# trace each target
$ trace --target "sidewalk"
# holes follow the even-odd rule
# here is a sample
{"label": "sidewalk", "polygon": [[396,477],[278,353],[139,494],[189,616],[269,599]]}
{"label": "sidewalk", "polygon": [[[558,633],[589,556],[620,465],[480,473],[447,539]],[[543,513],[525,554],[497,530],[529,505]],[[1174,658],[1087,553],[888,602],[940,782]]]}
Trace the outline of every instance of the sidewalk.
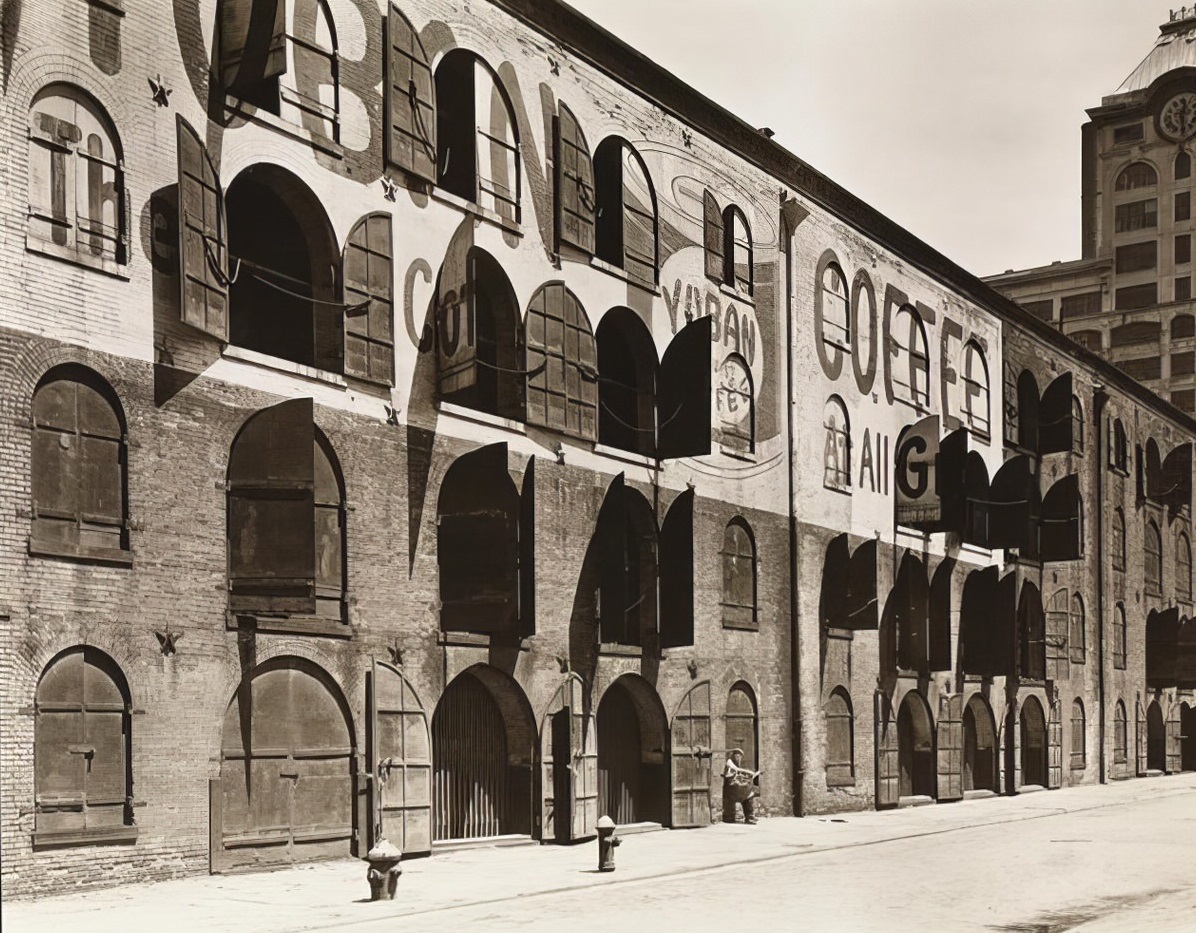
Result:
{"label": "sidewalk", "polygon": [[1196,810],[1196,774],[1183,775],[884,812],[872,811],[820,817],[764,819],[756,826],[718,824],[704,829],[669,831],[629,835],[616,853],[617,871],[598,874],[595,841],[572,847],[526,845],[456,850],[406,862],[395,902],[369,902],[365,863],[353,859],[326,862],[270,872],[220,876],[201,876],[3,904],[4,933],[78,927],[93,933],[126,933],[200,930],[233,933],[315,930],[361,925],[377,929],[437,925],[437,912],[571,890],[642,882],[665,876],[713,872],[727,865],[801,858],[806,853],[878,844],[1008,822],[1023,821],[1177,795],[1191,795]]}

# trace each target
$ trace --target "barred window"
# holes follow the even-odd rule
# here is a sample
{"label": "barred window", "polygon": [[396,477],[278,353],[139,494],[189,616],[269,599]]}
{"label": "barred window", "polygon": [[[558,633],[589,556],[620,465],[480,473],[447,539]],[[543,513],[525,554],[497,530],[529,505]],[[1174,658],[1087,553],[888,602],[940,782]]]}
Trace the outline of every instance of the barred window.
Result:
{"label": "barred window", "polygon": [[929,406],[929,358],[926,333],[920,317],[913,307],[904,304],[893,318],[891,360],[893,385],[898,396],[919,406]]}
{"label": "barred window", "polygon": [[754,629],[758,626],[757,611],[757,563],[755,543],[750,527],[742,518],[736,517],[725,528],[722,555],[723,569],[722,610],[723,626],[729,628]]}
{"label": "barred window", "polygon": [[1070,764],[1072,770],[1083,770],[1086,766],[1086,721],[1083,702],[1077,697],[1073,702],[1071,717],[1071,747]]}
{"label": "barred window", "polygon": [[1070,614],[1069,637],[1070,661],[1076,664],[1084,664],[1086,660],[1086,622],[1084,605],[1081,596],[1077,593],[1073,593],[1070,602]]}
{"label": "barred window", "polygon": [[829,488],[844,491],[850,491],[851,481],[850,455],[851,451],[850,424],[845,406],[837,396],[832,396],[827,402],[824,408],[824,428],[825,434],[824,457],[824,485]]}
{"label": "barred window", "polygon": [[750,296],[753,290],[753,246],[751,232],[743,211],[735,205],[728,205],[724,212],[724,282],[741,292]]}
{"label": "barred window", "polygon": [[1157,525],[1152,519],[1148,519],[1145,526],[1143,547],[1144,557],[1144,571],[1145,587],[1148,594],[1157,596],[1162,594],[1162,551],[1161,536]]}
{"label": "barred window", "polygon": [[1119,700],[1116,705],[1114,716],[1114,763],[1124,765],[1127,761],[1127,727],[1126,710],[1123,702]]}
{"label": "barred window", "polygon": [[1178,599],[1189,602],[1192,600],[1192,557],[1190,543],[1187,534],[1180,533],[1177,539],[1176,552],[1176,595]]}
{"label": "barred window", "polygon": [[1114,669],[1125,670],[1127,666],[1127,624],[1124,605],[1120,602],[1115,605],[1113,623],[1113,643],[1112,650]]}
{"label": "barred window", "polygon": [[990,434],[990,408],[989,379],[987,366],[982,349],[972,340],[965,347],[963,380],[964,386],[963,412],[965,422],[973,432],[986,437]]}
{"label": "barred window", "polygon": [[1114,509],[1111,522],[1112,544],[1112,567],[1114,571],[1124,572],[1126,568],[1126,528],[1123,510],[1119,507]]}
{"label": "barred window", "polygon": [[1145,162],[1135,162],[1128,166],[1119,173],[1115,183],[1115,191],[1124,191],[1157,185],[1157,173],[1151,165]]}
{"label": "barred window", "polygon": [[850,344],[850,328],[848,291],[845,277],[837,265],[830,263],[823,271],[819,285],[822,310],[822,341],[848,351]]}

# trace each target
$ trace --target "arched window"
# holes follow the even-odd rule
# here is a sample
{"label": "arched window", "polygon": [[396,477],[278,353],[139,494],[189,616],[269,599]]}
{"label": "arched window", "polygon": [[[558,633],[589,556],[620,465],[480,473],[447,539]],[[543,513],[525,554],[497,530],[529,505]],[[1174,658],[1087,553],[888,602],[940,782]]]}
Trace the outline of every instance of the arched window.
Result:
{"label": "arched window", "polygon": [[921,407],[929,406],[929,359],[926,333],[920,317],[914,308],[904,304],[893,318],[891,363],[892,381],[896,396]]}
{"label": "arched window", "polygon": [[124,264],[129,261],[129,231],[128,203],[120,141],[108,115],[91,97],[75,86],[54,83],[41,90],[32,101],[29,131],[29,197],[28,244],[31,249],[101,267],[109,263]]}
{"label": "arched window", "polygon": [[1048,603],[1046,613],[1046,633],[1045,638],[1046,678],[1055,681],[1066,679],[1068,675],[1068,639],[1069,611],[1068,591],[1064,588],[1055,592]]}
{"label": "arched window", "polygon": [[1124,670],[1127,666],[1127,623],[1124,606],[1119,602],[1115,605],[1113,623],[1113,643],[1112,650],[1114,669]]}
{"label": "arched window", "polygon": [[754,537],[747,522],[737,516],[726,526],[722,549],[723,581],[721,607],[724,628],[753,629],[758,628],[757,609],[757,561]]}
{"label": "arched window", "polygon": [[653,287],[657,279],[657,211],[655,193],[646,167],[636,149],[619,137],[608,137],[597,146],[593,161],[595,182],[596,238],[595,253],[597,258],[625,271],[634,281]]}
{"label": "arched window", "polygon": [[1112,424],[1112,429],[1109,435],[1108,464],[1109,468],[1124,475],[1128,474],[1129,449],[1127,436],[1123,423],[1120,418],[1114,418]]}
{"label": "arched window", "polygon": [[1071,715],[1071,743],[1070,766],[1072,770],[1083,770],[1086,766],[1086,721],[1084,707],[1081,699],[1077,697],[1073,700]]}
{"label": "arched window", "polygon": [[346,514],[344,485],[338,462],[328,439],[314,426],[312,399],[304,398],[284,402],[255,414],[244,424],[233,443],[229,458],[227,511],[229,607],[234,613],[309,616],[340,621],[345,619],[346,583]]}
{"label": "arched window", "polygon": [[1115,191],[1123,191],[1155,186],[1158,180],[1156,171],[1150,164],[1143,162],[1135,162],[1123,169],[1117,177],[1115,184]]}
{"label": "arched window", "polygon": [[648,456],[655,453],[655,390],[658,361],[652,337],[639,315],[629,308],[619,307],[607,311],[600,320],[596,335],[599,387],[598,438],[601,444]]}
{"label": "arched window", "polygon": [[826,777],[828,786],[854,785],[854,751],[853,712],[850,698],[846,690],[840,686],[832,692],[825,705],[827,738],[826,743]]}
{"label": "arched window", "polygon": [[1152,519],[1148,519],[1145,525],[1143,542],[1145,587],[1148,594],[1155,595],[1162,595],[1162,549],[1161,536],[1157,525]]}
{"label": "arched window", "polygon": [[824,485],[828,488],[849,492],[851,488],[851,466],[850,461],[851,447],[850,426],[845,406],[838,396],[832,396],[827,402],[824,408]]}
{"label": "arched window", "polygon": [[1176,595],[1178,599],[1187,602],[1192,602],[1192,558],[1190,542],[1187,535],[1182,532],[1178,535],[1176,549]]}
{"label": "arched window", "polygon": [[1086,626],[1085,611],[1083,601],[1079,593],[1073,593],[1070,602],[1070,619],[1069,630],[1070,662],[1083,665],[1086,661]]}
{"label": "arched window", "polygon": [[1072,452],[1077,453],[1082,453],[1084,449],[1084,418],[1083,409],[1078,397],[1073,395],[1071,411],[1072,413]]}
{"label": "arched window", "polygon": [[[601,643],[644,646],[647,638],[655,637],[658,623],[658,576],[671,560],[659,560],[661,545],[653,509],[642,494],[625,486],[620,474],[612,483],[606,494],[591,547],[597,553],[599,562],[599,587],[598,600],[599,636]],[[667,587],[668,577],[661,579],[661,595],[667,598],[672,587]],[[660,635],[663,643],[666,627],[661,626]],[[686,621],[673,618],[664,621],[674,623]]]}
{"label": "arched window", "polygon": [[1016,444],[1019,440],[1018,371],[1012,362],[1006,361],[1003,366],[1003,408],[1005,440],[1010,443]]}
{"label": "arched window", "polygon": [[1114,764],[1125,764],[1127,760],[1128,743],[1127,738],[1127,727],[1126,708],[1122,701],[1118,700],[1114,713]]}
{"label": "arched window", "polygon": [[512,224],[520,222],[521,170],[518,128],[507,92],[499,78],[479,56],[465,49],[455,49],[448,52],[437,67],[434,78],[436,107],[437,184],[445,190],[495,213]]}
{"label": "arched window", "polygon": [[830,263],[823,270],[819,286],[819,295],[822,311],[822,329],[821,340],[844,350],[850,349],[850,323],[848,290],[845,278],[837,264]]}
{"label": "arched window", "polygon": [[37,385],[32,401],[33,437],[30,468],[33,513],[30,546],[33,553],[93,559],[128,561],[126,425],[119,402],[107,383],[92,370],[69,364],[49,371]]}
{"label": "arched window", "polygon": [[759,767],[758,715],[754,693],[749,685],[742,681],[738,681],[731,688],[728,695],[725,723],[725,744],[727,749],[738,748],[743,750],[743,767],[754,770]]}
{"label": "arched window", "polygon": [[965,422],[972,432],[987,438],[990,433],[990,398],[988,369],[982,349],[976,342],[970,341],[965,345],[963,378],[964,386],[963,413]]}
{"label": "arched window", "polygon": [[137,837],[132,815],[131,705],[129,690],[123,673],[111,658],[93,647],[75,647],[61,653],[45,668],[36,691],[34,727],[34,756],[35,842],[45,844],[77,844],[127,841]]}
{"label": "arched window", "polygon": [[1124,572],[1126,568],[1126,529],[1124,515],[1122,508],[1118,507],[1113,510],[1111,525],[1112,543],[1111,551],[1112,567],[1114,571]]}
{"label": "arched window", "polygon": [[1191,158],[1188,152],[1184,151],[1180,151],[1177,155],[1174,162],[1174,176],[1175,180],[1182,180],[1190,177],[1191,173]]}
{"label": "arched window", "polygon": [[595,339],[585,312],[575,295],[562,282],[543,285],[531,299],[526,318],[527,422],[589,440],[598,438],[598,365]]}
{"label": "arched window", "polygon": [[723,448],[732,452],[751,453],[754,449],[754,433],[755,421],[754,390],[751,372],[745,359],[738,354],[732,353],[727,356],[719,370],[716,400]]}
{"label": "arched window", "polygon": [[753,293],[753,245],[750,227],[742,210],[735,205],[728,205],[724,212],[724,283],[749,296]]}

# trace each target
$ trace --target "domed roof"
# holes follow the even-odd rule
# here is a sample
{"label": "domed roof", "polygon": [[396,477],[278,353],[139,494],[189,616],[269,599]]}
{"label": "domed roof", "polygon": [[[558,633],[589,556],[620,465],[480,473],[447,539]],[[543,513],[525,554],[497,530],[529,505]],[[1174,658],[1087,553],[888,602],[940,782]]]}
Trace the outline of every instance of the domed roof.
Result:
{"label": "domed roof", "polygon": [[1145,91],[1162,75],[1179,68],[1196,67],[1196,6],[1172,10],[1169,22],[1160,27],[1160,35],[1153,48],[1116,91],[1115,95]]}

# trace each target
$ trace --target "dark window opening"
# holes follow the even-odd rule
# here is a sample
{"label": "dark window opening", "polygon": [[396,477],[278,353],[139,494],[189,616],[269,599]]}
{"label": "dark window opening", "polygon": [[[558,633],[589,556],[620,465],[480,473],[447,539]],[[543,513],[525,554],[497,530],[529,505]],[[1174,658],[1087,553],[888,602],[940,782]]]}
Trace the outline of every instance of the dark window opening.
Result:
{"label": "dark window opening", "polygon": [[758,626],[757,609],[757,562],[755,542],[750,528],[742,518],[735,518],[725,528],[722,551],[723,578],[722,597],[722,619],[724,627],[755,630]]}
{"label": "dark window opening", "polygon": [[1176,551],[1176,598],[1186,602],[1192,602],[1192,557],[1189,539],[1185,534],[1181,533],[1177,538]]}
{"label": "dark window opening", "polygon": [[1127,764],[1128,752],[1127,725],[1126,710],[1123,702],[1119,700],[1116,705],[1114,715],[1114,764]]}
{"label": "dark window opening", "polygon": [[1112,568],[1116,571],[1124,572],[1126,567],[1126,532],[1124,514],[1120,508],[1115,508],[1113,514],[1111,523],[1112,543]]}
{"label": "dark window opening", "polygon": [[1127,666],[1127,623],[1124,606],[1120,602],[1115,606],[1112,637],[1113,641],[1112,650],[1114,669],[1125,670]]}
{"label": "dark window opening", "polygon": [[1177,265],[1186,264],[1191,261],[1191,234],[1177,235],[1174,239],[1174,260]]}
{"label": "dark window opening", "polygon": [[1119,233],[1147,229],[1154,229],[1157,225],[1157,198],[1120,204],[1115,207],[1115,232]]}
{"label": "dark window opening", "polygon": [[1128,475],[1129,445],[1124,426],[1120,418],[1113,419],[1109,440],[1108,463],[1110,468],[1124,475]]}
{"label": "dark window opening", "polygon": [[[1136,162],[1128,166],[1119,173],[1115,182],[1115,191],[1132,190],[1156,185],[1158,180],[1156,171],[1150,164],[1143,162]],[[1140,130],[1142,125],[1138,124],[1134,127]]]}
{"label": "dark window opening", "polygon": [[[1101,292],[1097,291],[1075,295],[1063,296],[1060,301],[1060,316],[1062,320],[1100,313],[1101,309]],[[1071,339],[1076,339],[1074,334]]]}
{"label": "dark window opening", "polygon": [[964,420],[969,429],[980,436],[987,437],[990,432],[990,407],[988,370],[983,352],[978,344],[970,340],[965,349],[963,381],[964,395],[962,409]]}
{"label": "dark window opening", "polygon": [[1115,271],[1120,274],[1146,270],[1154,270],[1157,266],[1157,242],[1152,240],[1147,242],[1118,246],[1115,251]]}
{"label": "dark window opening", "polygon": [[658,363],[654,344],[647,328],[636,313],[626,308],[613,308],[605,314],[599,324],[596,337],[599,384],[598,436],[600,443],[623,450],[648,456],[655,454],[655,398]]}
{"label": "dark window opening", "polygon": [[1178,222],[1190,220],[1190,192],[1186,192],[1175,193],[1174,200],[1174,220]]}
{"label": "dark window opening", "polygon": [[1081,699],[1077,698],[1073,701],[1071,717],[1071,741],[1070,766],[1072,770],[1083,770],[1086,766],[1086,719],[1083,705]]}
{"label": "dark window opening", "polygon": [[730,205],[724,210],[723,223],[725,242],[723,250],[724,283],[750,296],[753,290],[753,245],[750,227],[741,209],[734,205]]}
{"label": "dark window opening", "polygon": [[1152,519],[1148,519],[1144,529],[1143,551],[1144,555],[1144,580],[1146,592],[1150,595],[1162,596],[1162,544],[1161,537],[1158,527]]}
{"label": "dark window opening", "polygon": [[1175,180],[1182,180],[1190,177],[1191,173],[1192,164],[1190,155],[1186,151],[1182,151],[1177,154],[1174,164],[1174,176]]}
{"label": "dark window opening", "polygon": [[1081,597],[1078,593],[1072,595],[1070,605],[1069,632],[1070,662],[1077,664],[1086,664],[1086,621],[1084,605]]}
{"label": "dark window opening", "polygon": [[[1122,145],[1144,140],[1144,125],[1139,122],[1113,128],[1114,145]],[[1154,170],[1144,163],[1136,163],[1125,170],[1118,180],[1118,190],[1121,190],[1123,176],[1132,171],[1140,171],[1143,175],[1148,171],[1153,178]],[[1151,180],[1150,184],[1155,183]]]}
{"label": "dark window opening", "polygon": [[1160,324],[1156,321],[1137,321],[1113,328],[1110,334],[1110,345],[1114,348],[1145,343],[1156,343],[1160,336]]}
{"label": "dark window opening", "polygon": [[1032,301],[1019,301],[1018,303],[1025,311],[1042,320],[1048,321],[1052,320],[1054,302],[1052,298]]}
{"label": "dark window opening", "polygon": [[1134,310],[1149,307],[1157,303],[1157,282],[1150,283],[1122,288],[1118,288],[1115,293],[1115,310]]}
{"label": "dark window opening", "polygon": [[1034,584],[1026,582],[1022,587],[1018,608],[1018,614],[1020,653],[1020,674],[1028,680],[1044,680],[1046,675],[1046,641],[1045,620],[1041,598],[1038,589]]}
{"label": "dark window opening", "polygon": [[1190,276],[1176,278],[1174,282],[1174,301],[1186,301],[1191,299],[1192,295],[1192,281]]}
{"label": "dark window opening", "polygon": [[1190,338],[1196,335],[1196,317],[1189,314],[1179,314],[1172,318],[1171,325],[1171,336],[1173,340],[1186,338]]}
{"label": "dark window opening", "polygon": [[620,475],[611,485],[599,516],[595,536],[598,542],[600,558],[600,583],[597,605],[601,643],[644,647],[654,645],[657,629],[658,532],[651,507],[640,493],[625,486]]}
{"label": "dark window opening", "polygon": [[1077,453],[1082,453],[1084,449],[1084,414],[1079,398],[1072,396],[1072,452]]}
{"label": "dark window opening", "polygon": [[93,371],[70,364],[50,371],[40,382],[32,398],[33,442],[31,457],[32,516],[30,548],[35,552],[83,558],[117,557],[128,550],[126,425],[121,407],[110,387]]}
{"label": "dark window opening", "polygon": [[635,281],[651,286],[657,282],[657,215],[655,194],[647,169],[636,150],[624,140],[611,136],[601,142],[595,152],[593,161],[596,209],[595,253],[597,258],[623,270]]}

